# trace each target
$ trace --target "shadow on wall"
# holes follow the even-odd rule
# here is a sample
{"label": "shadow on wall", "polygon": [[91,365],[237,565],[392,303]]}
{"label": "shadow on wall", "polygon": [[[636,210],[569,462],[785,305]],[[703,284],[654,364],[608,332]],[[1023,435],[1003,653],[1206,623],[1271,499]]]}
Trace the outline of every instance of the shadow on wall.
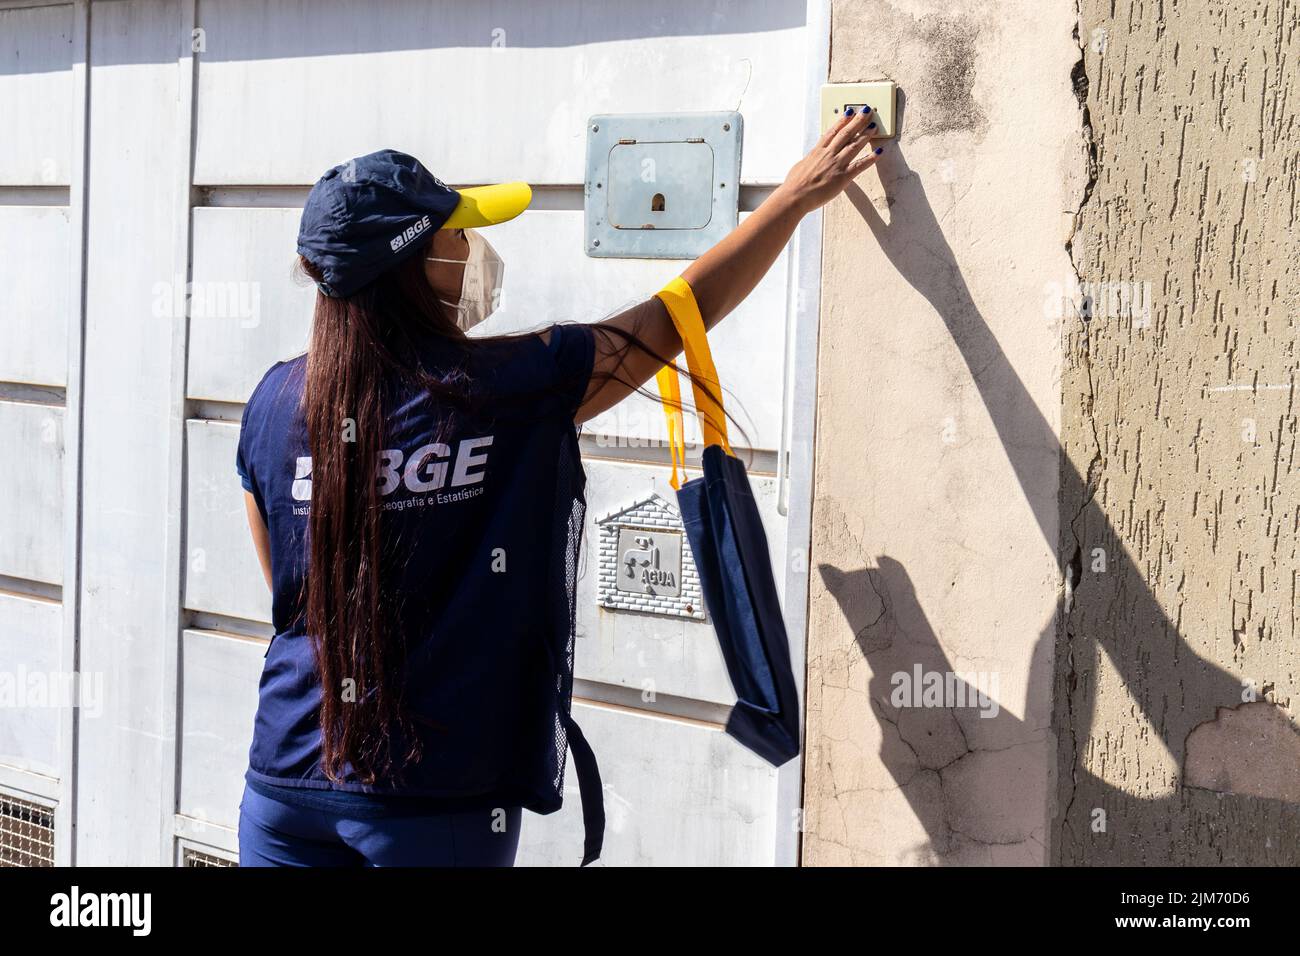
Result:
{"label": "shadow on wall", "polygon": [[[907,212],[886,225],[863,191],[852,185],[847,194],[891,263],[941,316],[963,357],[1021,486],[1029,492],[1042,480],[1042,448],[1058,450],[1062,501],[1086,501],[1083,511],[1069,522],[1070,545],[1051,539],[1058,515],[1046,513],[1055,503],[1027,492],[1040,528],[1053,551],[1072,551],[1064,566],[1076,602],[1122,600],[1129,609],[1123,621],[1143,623],[1126,634],[1114,631],[1101,647],[1085,646],[1066,624],[1060,639],[1050,624],[1039,637],[1029,687],[1042,686],[1047,650],[1056,642],[1055,698],[1069,703],[1067,724],[1053,716],[1059,749],[1060,799],[1052,825],[1051,861],[1067,863],[1085,856],[1090,861],[1165,863],[1295,862],[1300,839],[1300,809],[1289,777],[1270,788],[1287,799],[1181,786],[1171,795],[1148,799],[1105,782],[1085,769],[1084,750],[1093,726],[1092,694],[1078,692],[1075,662],[1105,652],[1178,767],[1186,772],[1186,741],[1195,728],[1215,721],[1220,708],[1263,708],[1285,721],[1273,704],[1242,705],[1241,680],[1194,652],[1162,609],[1138,569],[1122,557],[1122,539],[1094,499],[1095,487],[1074,468],[977,309],[927,198],[923,183],[896,145],[878,164],[892,203]],[[989,686],[954,680],[942,706],[920,706],[916,697],[900,706],[894,675],[953,674],[953,667],[920,606],[908,571],[891,557],[879,557],[874,568],[847,570],[819,564],[821,578],[844,614],[872,674],[869,686],[872,710],[882,725],[882,760],[927,832],[932,850],[940,860],[955,850],[954,836],[969,834],[969,821],[979,820],[981,832],[1022,830],[1025,817],[1041,811],[1022,802],[1041,799],[1041,788],[1017,784],[1017,775],[1041,774],[1024,748],[981,749],[978,738],[1028,740],[1020,719],[998,707]],[[1082,581],[1080,527],[1100,529],[1112,561],[1106,591]],[[1211,747],[1205,761],[1226,768],[1190,774],[1199,783],[1248,792],[1262,792],[1242,778],[1242,762]],[[1165,855],[1134,860],[1143,847]],[[1168,836],[1151,842],[1139,838],[1158,833]],[[920,694],[909,676],[904,689]],[[1254,716],[1239,723],[1262,726]],[[1278,771],[1258,766],[1264,777]],[[1181,688],[1174,700],[1167,688]],[[1088,794],[1087,807],[1075,795]],[[1140,656],[1122,651],[1137,646]]]}

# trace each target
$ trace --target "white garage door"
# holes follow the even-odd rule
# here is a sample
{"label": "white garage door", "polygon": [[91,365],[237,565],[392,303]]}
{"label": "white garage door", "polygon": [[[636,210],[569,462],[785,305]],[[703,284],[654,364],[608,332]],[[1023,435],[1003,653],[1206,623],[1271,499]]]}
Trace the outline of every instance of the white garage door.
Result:
{"label": "white garage door", "polygon": [[[24,134],[0,139],[0,234],[5,238],[6,348],[0,360],[0,441],[23,452],[0,467],[0,502],[23,502],[0,515],[0,645],[20,647],[33,668],[66,668],[78,647],[82,669],[104,678],[100,712],[81,711],[73,753],[70,718],[0,715],[0,786],[76,812],[78,863],[171,863],[186,846],[230,854],[269,619],[269,600],[247,538],[233,461],[242,404],[269,364],[303,351],[314,292],[289,279],[300,208],[310,185],[328,166],[383,146],[410,151],[454,186],[520,178],[534,184],[534,208],[491,234],[508,265],[501,307],[484,331],[532,328],[557,320],[594,320],[653,292],[684,267],[682,261],[587,258],[582,247],[586,120],[591,114],[740,110],[745,122],[740,215],[755,207],[804,149],[810,78],[826,70],[803,0],[641,2],[389,0],[368,4],[273,0],[113,1],[0,11],[0,122]],[[603,863],[753,864],[794,861],[798,763],[778,773],[721,732],[733,695],[708,622],[601,606],[601,525],[671,502],[661,411],[638,398],[587,426],[583,438],[589,482],[575,711],[600,760],[609,822]],[[790,582],[796,667],[802,678],[802,551],[786,545],[806,538],[802,485],[777,486],[786,435],[799,434],[790,461],[806,463],[805,406],[791,391],[808,348],[794,307],[815,283],[815,248],[806,240],[795,260],[782,259],[749,300],[712,335],[721,376],[752,445],[751,475],[767,525],[778,583]],[[581,853],[581,816],[572,779],[564,811],[550,817],[525,816],[522,862],[572,865]]]}

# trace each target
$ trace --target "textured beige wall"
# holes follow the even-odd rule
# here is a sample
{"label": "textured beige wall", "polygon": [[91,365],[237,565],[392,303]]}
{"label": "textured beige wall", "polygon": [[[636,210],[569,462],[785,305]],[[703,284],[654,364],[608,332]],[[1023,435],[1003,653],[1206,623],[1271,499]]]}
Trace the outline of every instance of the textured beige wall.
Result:
{"label": "textured beige wall", "polygon": [[[804,862],[811,864],[1040,864],[1047,861],[1056,758],[1051,732],[1052,656],[1061,583],[1057,559],[1059,536],[1061,318],[1045,305],[1051,283],[1063,288],[1072,273],[1066,245],[1083,192],[1086,169],[1080,107],[1072,92],[1071,69],[1079,57],[1074,3],[1063,0],[995,0],[969,5],[901,0],[840,0],[833,7],[831,81],[894,78],[904,97],[902,136],[888,143],[878,167],[827,209],[821,323],[808,679]],[[960,673],[988,693],[989,702],[897,699],[893,675]]]}
{"label": "textured beige wall", "polygon": [[[1296,325],[1300,252],[1300,127],[1296,119],[1300,33],[1296,5],[1275,0],[1163,3],[1083,0],[1079,33],[1086,54],[1077,77],[1093,141],[1095,182],[1082,208],[1071,254],[1095,307],[1066,321],[1062,552],[1075,558],[1078,582],[1057,647],[1060,817],[1053,828],[1054,857],[1064,863],[1300,863],[1300,741],[1293,722],[1300,665],[1295,604],[1297,578]],[[1139,289],[1138,308],[1112,292]]]}

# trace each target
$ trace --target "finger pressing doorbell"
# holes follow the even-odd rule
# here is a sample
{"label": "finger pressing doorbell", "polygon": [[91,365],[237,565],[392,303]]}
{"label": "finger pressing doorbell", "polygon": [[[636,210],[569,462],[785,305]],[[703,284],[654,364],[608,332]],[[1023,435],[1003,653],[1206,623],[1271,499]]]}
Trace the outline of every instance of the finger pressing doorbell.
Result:
{"label": "finger pressing doorbell", "polygon": [[739,186],[744,121],[739,111],[659,114],[607,114],[592,116],[587,123],[587,164],[585,184],[585,252],[593,257],[694,259],[735,228],[738,220]]}

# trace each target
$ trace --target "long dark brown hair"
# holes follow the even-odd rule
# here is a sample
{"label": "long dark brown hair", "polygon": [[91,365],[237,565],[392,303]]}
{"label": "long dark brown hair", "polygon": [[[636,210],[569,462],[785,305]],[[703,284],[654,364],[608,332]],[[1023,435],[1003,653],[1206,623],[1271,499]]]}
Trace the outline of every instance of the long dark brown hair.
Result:
{"label": "long dark brown hair", "polygon": [[[341,781],[351,773],[362,784],[399,780],[401,767],[420,758],[420,741],[404,705],[405,636],[392,590],[385,588],[396,549],[384,549],[376,466],[387,437],[386,418],[390,403],[403,388],[424,388],[435,406],[454,412],[472,410],[478,399],[466,380],[424,366],[432,346],[452,346],[451,353],[477,351],[519,336],[467,337],[440,303],[424,272],[424,254],[415,254],[348,298],[317,294],[302,403],[312,462],[308,567],[300,603],[313,644],[321,688],[322,767],[329,780]],[[637,348],[666,365],[676,364],[652,351],[636,334],[597,325],[599,353],[619,355],[612,371],[593,374],[588,396],[611,378],[647,395],[645,388],[621,375],[630,349]],[[297,269],[315,282],[323,278],[311,262],[299,256]]]}

